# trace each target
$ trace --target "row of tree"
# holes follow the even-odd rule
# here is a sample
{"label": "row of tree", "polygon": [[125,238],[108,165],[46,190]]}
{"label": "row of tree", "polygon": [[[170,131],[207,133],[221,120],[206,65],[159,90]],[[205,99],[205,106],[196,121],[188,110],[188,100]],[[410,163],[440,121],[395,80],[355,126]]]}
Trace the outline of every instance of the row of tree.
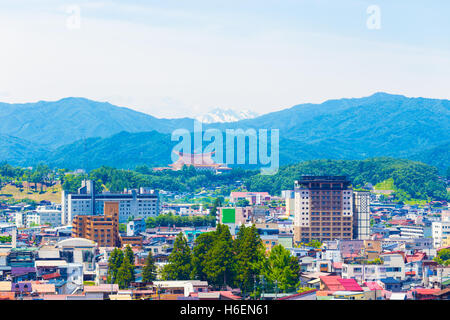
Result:
{"label": "row of tree", "polygon": [[190,227],[215,226],[216,221],[215,217],[211,215],[203,216],[181,216],[175,215],[171,213],[159,215],[155,217],[148,217],[145,222],[147,228],[152,228],[162,226]]}
{"label": "row of tree", "polygon": [[215,231],[204,233],[198,236],[192,250],[181,232],[176,238],[172,252],[169,257],[169,262],[162,270],[162,280],[179,280],[196,279],[206,281],[215,288],[239,287],[243,293],[255,292],[256,285],[260,289],[262,282],[266,292],[278,290],[285,292],[293,292],[299,285],[299,265],[297,259],[291,255],[289,251],[280,245],[274,246],[270,252],[266,252],[265,248],[255,226],[247,227],[241,225],[234,241],[227,226],[219,223]]}

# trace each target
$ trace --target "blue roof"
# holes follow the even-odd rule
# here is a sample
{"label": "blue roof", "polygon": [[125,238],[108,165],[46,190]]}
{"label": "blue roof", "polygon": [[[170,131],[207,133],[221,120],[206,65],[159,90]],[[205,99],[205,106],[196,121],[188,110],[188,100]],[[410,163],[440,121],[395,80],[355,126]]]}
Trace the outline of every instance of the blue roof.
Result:
{"label": "blue roof", "polygon": [[388,278],[382,279],[381,280],[382,282],[386,284],[398,284],[402,283],[400,281],[395,279],[391,277]]}

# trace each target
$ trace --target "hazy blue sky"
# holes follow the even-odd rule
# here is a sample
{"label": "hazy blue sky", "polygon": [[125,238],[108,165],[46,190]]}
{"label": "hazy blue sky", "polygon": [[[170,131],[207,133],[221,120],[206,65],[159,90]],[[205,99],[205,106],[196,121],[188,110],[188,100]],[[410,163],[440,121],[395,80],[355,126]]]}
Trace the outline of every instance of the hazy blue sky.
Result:
{"label": "hazy blue sky", "polygon": [[[250,109],[262,114],[306,102],[320,102],[332,98],[367,96],[378,91],[436,98],[450,98],[450,1],[387,0],[383,1],[343,0],[226,0],[141,0],[68,1],[58,0],[0,0],[0,102],[32,102],[40,100],[55,100],[70,96],[80,96],[128,107],[160,117],[192,116],[216,108]],[[367,20],[376,17],[366,11],[373,4],[380,9],[380,29],[368,29]],[[77,22],[77,7],[80,11],[79,29]]]}

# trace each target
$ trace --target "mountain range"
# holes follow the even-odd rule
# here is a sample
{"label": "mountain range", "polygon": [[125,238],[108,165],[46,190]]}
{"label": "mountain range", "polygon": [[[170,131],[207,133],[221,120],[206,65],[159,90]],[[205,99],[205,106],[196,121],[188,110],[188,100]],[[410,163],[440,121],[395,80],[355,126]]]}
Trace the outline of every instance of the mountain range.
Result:
{"label": "mountain range", "polygon": [[[364,98],[330,100],[320,104],[301,104],[283,110],[232,122],[221,122],[231,118],[211,118],[218,122],[204,123],[204,128],[231,129],[280,129],[280,165],[314,159],[362,159],[370,157],[385,156],[423,161],[444,170],[449,166],[450,122],[450,100],[412,98],[384,93],[377,93]],[[34,165],[41,160],[55,167],[80,168],[93,168],[106,165],[122,168],[133,168],[137,165],[162,166],[171,163],[171,151],[176,142],[170,140],[170,134],[174,129],[183,128],[193,131],[194,118],[161,119],[126,108],[82,98],[66,98],[58,101],[17,104],[0,103],[0,160],[19,165]]]}

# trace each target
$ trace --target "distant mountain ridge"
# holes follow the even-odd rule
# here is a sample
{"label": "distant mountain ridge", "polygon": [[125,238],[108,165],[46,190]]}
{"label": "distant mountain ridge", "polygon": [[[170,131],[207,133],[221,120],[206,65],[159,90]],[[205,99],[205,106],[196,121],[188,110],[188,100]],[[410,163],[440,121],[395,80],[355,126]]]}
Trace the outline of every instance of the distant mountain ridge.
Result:
{"label": "distant mountain ridge", "polygon": [[[280,129],[280,164],[294,163],[302,160],[323,159],[360,159],[381,156],[419,160],[446,169],[449,165],[448,143],[450,139],[450,100],[445,100],[408,97],[383,93],[378,93],[364,98],[330,100],[320,104],[303,104],[279,111],[233,122],[204,124],[203,128],[231,129]],[[161,119],[126,108],[115,106],[106,102],[98,102],[83,98],[66,98],[58,101],[21,104],[10,104],[0,103],[0,161],[6,160],[12,163],[33,165],[40,160],[49,161],[56,166],[65,165],[81,167],[86,163],[84,159],[88,157],[93,165],[107,163],[112,166],[128,168],[137,164],[166,165],[171,155],[171,147],[175,144],[169,140],[172,130],[183,128],[192,130],[194,120],[189,118],[171,119]]]}
{"label": "distant mountain ridge", "polygon": [[122,131],[137,132],[156,130],[162,132],[170,132],[178,128],[192,125],[192,119],[185,118],[175,119],[161,119],[130,109],[113,105],[107,102],[98,102],[83,98],[66,98],[52,102],[41,101],[36,103],[16,104],[10,104],[0,103],[0,133],[18,137],[41,145],[49,148],[53,148],[76,141],[83,138],[98,137],[108,137]]}

